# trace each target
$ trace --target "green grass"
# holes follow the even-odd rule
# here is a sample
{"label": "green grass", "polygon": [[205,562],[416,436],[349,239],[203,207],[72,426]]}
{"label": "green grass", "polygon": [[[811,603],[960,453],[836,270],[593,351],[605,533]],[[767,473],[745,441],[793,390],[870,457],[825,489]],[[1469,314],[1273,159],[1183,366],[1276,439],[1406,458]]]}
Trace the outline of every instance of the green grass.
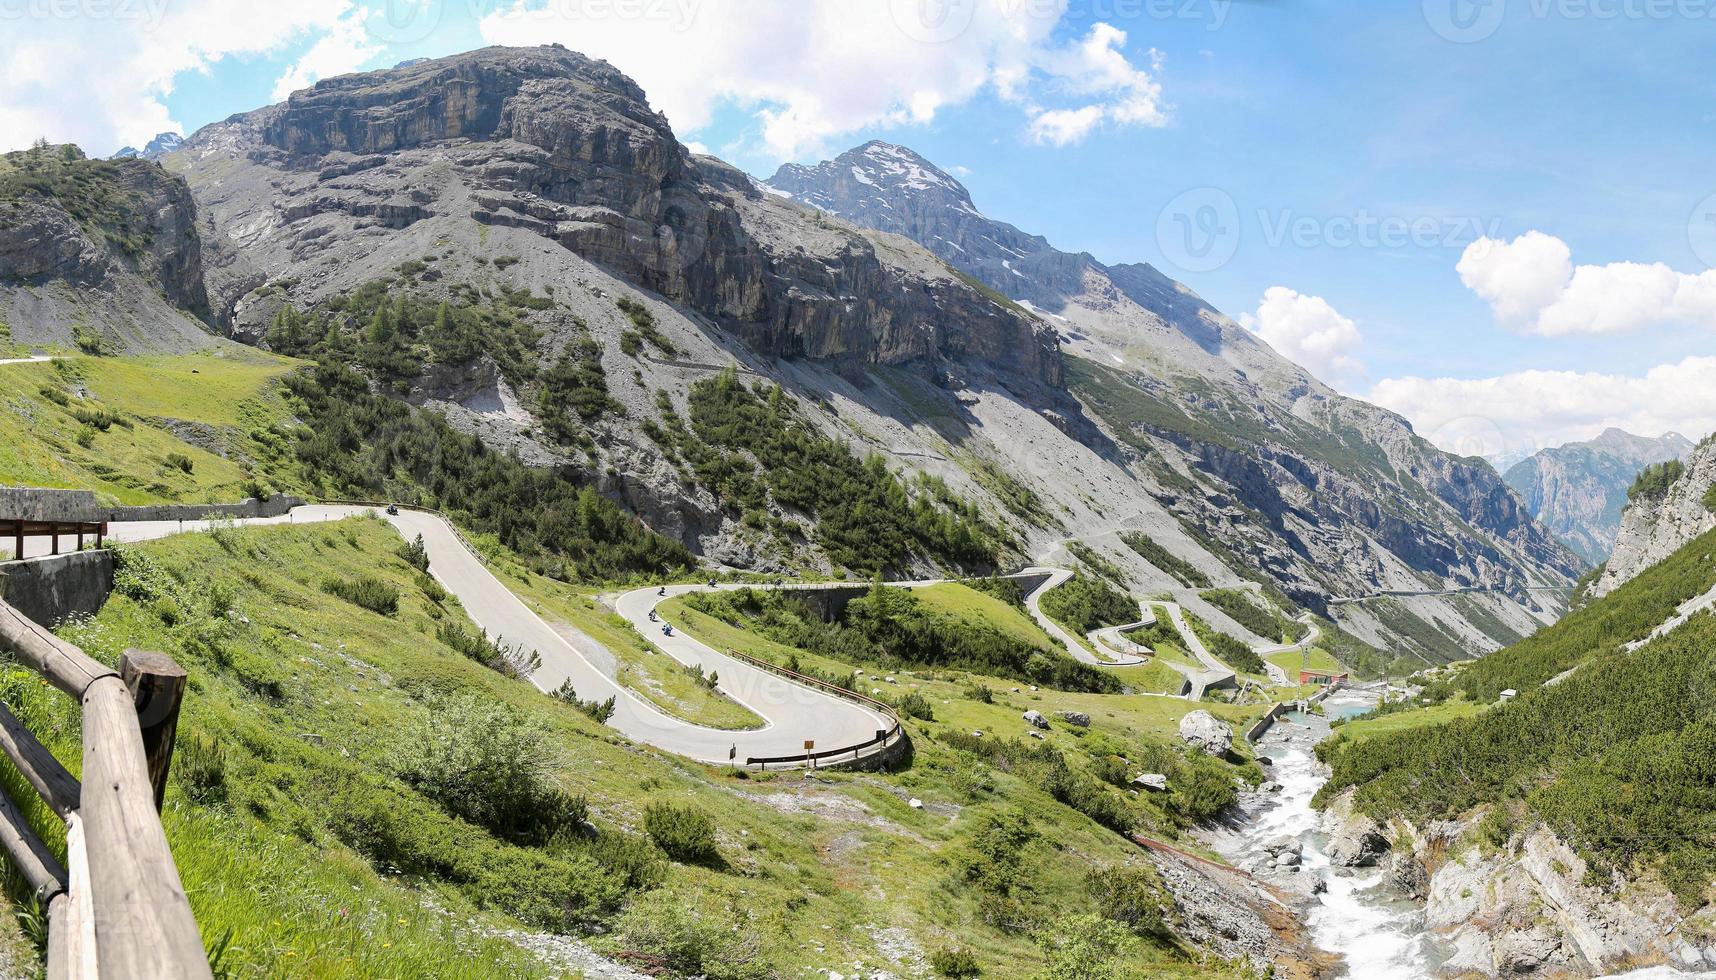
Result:
{"label": "green grass", "polygon": [[733,700],[698,683],[679,663],[642,637],[630,624],[590,595],[516,565],[490,563],[493,570],[540,615],[552,625],[574,629],[596,641],[613,654],[619,664],[618,681],[669,714],[703,726],[734,730],[760,728],[764,720]]}
{"label": "green grass", "polygon": [[913,594],[930,610],[943,614],[987,624],[1020,641],[1052,651],[1059,651],[1059,645],[1050,637],[1022,610],[1000,599],[956,583],[946,583],[913,590]]}
{"label": "green grass", "polygon": [[1331,654],[1319,647],[1313,647],[1308,651],[1291,650],[1268,655],[1262,658],[1283,669],[1290,678],[1296,678],[1301,668],[1329,672],[1341,672],[1345,669]]}
{"label": "green grass", "polygon": [[[1043,972],[1048,960],[1029,935],[1098,909],[1083,877],[1092,868],[1148,866],[1135,845],[1050,797],[1017,771],[996,767],[940,741],[944,734],[978,726],[1013,738],[1025,708],[1086,710],[1095,722],[1088,734],[1057,722],[1047,739],[1082,770],[1098,752],[1172,751],[1179,717],[1195,706],[1174,699],[1021,692],[994,678],[995,706],[963,699],[964,675],[899,679],[934,701],[936,723],[908,722],[916,750],[912,767],[893,775],[833,772],[743,778],[632,745],[577,711],[440,644],[436,626],[463,618],[455,602],[435,603],[396,551],[399,537],[379,521],[355,520],[335,525],[244,528],[221,535],[183,535],[131,549],[154,563],[166,600],[115,595],[96,619],[65,634],[106,663],[133,644],[172,654],[192,675],[164,822],[206,941],[231,934],[222,969],[240,977],[531,977],[555,972],[491,935],[493,930],[541,928],[554,912],[536,899],[542,889],[574,886],[590,897],[560,929],[604,928],[589,942],[614,954],[685,924],[755,945],[754,964],[780,973],[886,963],[877,930],[897,928],[926,952],[958,945],[974,950],[987,977],[1027,977]],[[567,792],[584,796],[601,839],[637,840],[649,804],[692,805],[712,816],[720,862],[663,865],[658,885],[627,889],[578,841],[520,848],[452,817],[391,775],[394,746],[454,695],[502,704],[550,732],[552,779]],[[990,924],[981,891],[957,870],[990,818],[1022,813],[1036,836],[1015,853],[1022,923]],[[0,694],[76,770],[76,705],[14,670]],[[1151,977],[1238,976],[1238,971],[1200,962],[1171,940],[1144,940],[1126,965]],[[381,578],[402,594],[396,615],[382,616],[323,593],[323,579]],[[769,655],[768,643],[681,610],[686,629],[709,642]],[[195,749],[197,743],[219,744],[225,757],[221,798],[212,798]],[[1162,837],[1177,833],[1155,800],[1144,800],[1140,819]],[[1238,727],[1256,709],[1205,706]],[[377,832],[393,843],[387,858],[373,850]]]}
{"label": "green grass", "polygon": [[1449,700],[1440,704],[1405,710],[1372,718],[1363,718],[1350,721],[1336,729],[1341,739],[1347,742],[1361,742],[1367,739],[1440,724],[1477,715],[1490,706],[1466,700]]}
{"label": "green grass", "polygon": [[[0,484],[93,490],[123,504],[166,502],[229,502],[245,497],[251,474],[236,459],[268,460],[281,452],[277,433],[290,415],[271,385],[292,363],[258,355],[253,360],[199,357],[130,359],[73,357],[63,361],[0,366]],[[208,448],[180,440],[157,419],[178,419],[198,424],[212,441]],[[103,430],[83,424],[75,415],[108,412],[118,420]],[[189,473],[169,459],[176,454],[192,461]],[[91,397],[76,397],[85,388]]]}

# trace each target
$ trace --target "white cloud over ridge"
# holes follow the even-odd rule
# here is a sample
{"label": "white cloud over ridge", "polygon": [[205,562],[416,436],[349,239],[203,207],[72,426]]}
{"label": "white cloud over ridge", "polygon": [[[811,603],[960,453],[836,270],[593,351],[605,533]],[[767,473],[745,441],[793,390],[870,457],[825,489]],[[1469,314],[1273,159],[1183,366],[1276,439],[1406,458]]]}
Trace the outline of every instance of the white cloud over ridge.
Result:
{"label": "white cloud over ridge", "polygon": [[1075,144],[1101,128],[1164,125],[1168,120],[1154,51],[1149,66],[1132,65],[1125,54],[1126,33],[1101,22],[1071,43],[1055,38],[1065,3],[1018,4],[1004,0],[942,0],[939,6],[910,0],[726,0],[719,4],[694,1],[637,5],[630,15],[588,16],[579,3],[518,0],[481,19],[480,32],[487,43],[519,45],[553,42],[611,62],[634,78],[681,135],[698,132],[726,105],[738,106],[758,120],[763,153],[784,161],[826,152],[830,141],[862,129],[928,123],[941,111],[989,91],[1023,111],[1030,138],[1049,145]]}
{"label": "white cloud over ridge", "polygon": [[1341,385],[1363,377],[1365,369],[1354,354],[1363,341],[1362,333],[1352,320],[1342,315],[1322,297],[1302,294],[1285,286],[1275,286],[1266,290],[1255,315],[1243,313],[1238,320],[1281,354],[1330,384]]}
{"label": "white cloud over ridge", "polygon": [[1488,302],[1500,322],[1546,337],[1627,333],[1663,323],[1689,323],[1716,329],[1716,270],[1683,274],[1662,263],[1617,262],[1604,265],[1573,265],[1570,248],[1559,238],[1532,230],[1509,242],[1485,237],[1467,246],[1456,268],[1464,284]]}
{"label": "white cloud over ridge", "polygon": [[102,5],[101,10],[62,16],[46,9],[0,20],[6,40],[0,51],[0,150],[20,148],[43,136],[53,142],[76,142],[93,155],[106,155],[124,144],[140,146],[158,132],[183,129],[164,104],[178,76],[187,71],[207,71],[222,59],[276,53],[308,39],[319,39],[286,76],[304,84],[326,75],[354,69],[375,52],[362,35],[364,12],[354,0],[293,0],[289,3],[256,3],[243,0],[146,0],[139,3]]}
{"label": "white cloud over ridge", "polygon": [[1659,365],[1640,375],[1530,370],[1481,379],[1424,378],[1408,377],[1382,380],[1365,399],[1409,418],[1419,433],[1443,449],[1465,455],[1512,461],[1541,449],[1593,438],[1611,426],[1651,438],[1674,430],[1695,440],[1716,429],[1716,356],[1690,356],[1678,362]]}

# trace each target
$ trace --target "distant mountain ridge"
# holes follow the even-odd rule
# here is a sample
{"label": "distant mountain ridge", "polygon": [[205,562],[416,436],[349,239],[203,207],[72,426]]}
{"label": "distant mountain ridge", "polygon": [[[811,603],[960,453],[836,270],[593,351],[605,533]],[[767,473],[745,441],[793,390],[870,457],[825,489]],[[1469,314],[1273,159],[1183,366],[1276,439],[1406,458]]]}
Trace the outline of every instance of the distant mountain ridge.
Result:
{"label": "distant mountain ridge", "polygon": [[184,143],[184,138],[176,132],[162,132],[149,141],[142,150],[129,146],[121,147],[110,159],[142,159],[150,161],[157,161],[167,154],[176,151]]}
{"label": "distant mountain ridge", "polygon": [[1648,465],[1672,459],[1684,459],[1694,449],[1693,442],[1674,432],[1655,438],[1638,436],[1611,427],[1595,439],[1544,450],[1510,467],[1503,477],[1523,497],[1533,514],[1568,546],[1594,565],[1608,560],[1628,502],[1627,491],[1639,471]]}
{"label": "distant mountain ridge", "polygon": [[784,165],[764,187],[843,219],[913,239],[959,271],[1053,324],[1068,355],[1069,388],[1127,451],[1132,472],[1181,525],[1268,575],[1296,600],[1318,607],[1320,597],[1478,587],[1512,594],[1519,603],[1388,601],[1341,606],[1342,624],[1374,645],[1436,658],[1458,648],[1487,648],[1532,631],[1539,624],[1519,612],[1550,601],[1540,589],[1567,583],[1585,564],[1546,533],[1489,465],[1444,454],[1421,438],[1397,415],[1333,391],[1182,284],[1146,263],[1106,265],[1088,254],[1058,250],[1044,238],[982,214],[959,180],[907,147],[874,140],[816,165]]}

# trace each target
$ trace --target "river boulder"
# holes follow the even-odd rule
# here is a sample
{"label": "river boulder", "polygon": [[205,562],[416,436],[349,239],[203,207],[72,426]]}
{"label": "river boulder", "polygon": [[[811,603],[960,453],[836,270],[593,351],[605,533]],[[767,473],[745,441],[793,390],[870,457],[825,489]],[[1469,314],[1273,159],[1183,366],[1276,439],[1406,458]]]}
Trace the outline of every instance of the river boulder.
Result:
{"label": "river boulder", "polygon": [[1366,815],[1355,814],[1340,822],[1330,837],[1327,847],[1328,859],[1332,865],[1340,867],[1373,867],[1388,850],[1388,841],[1377,822]]}
{"label": "river boulder", "polygon": [[1182,718],[1179,728],[1180,738],[1194,748],[1208,755],[1222,757],[1230,751],[1233,741],[1233,731],[1207,711],[1201,709],[1189,713]]}

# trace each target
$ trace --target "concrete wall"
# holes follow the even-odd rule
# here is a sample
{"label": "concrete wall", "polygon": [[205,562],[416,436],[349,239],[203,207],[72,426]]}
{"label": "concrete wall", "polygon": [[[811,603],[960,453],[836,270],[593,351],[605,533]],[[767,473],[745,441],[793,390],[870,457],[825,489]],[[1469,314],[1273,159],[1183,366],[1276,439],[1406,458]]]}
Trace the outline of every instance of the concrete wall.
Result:
{"label": "concrete wall", "polygon": [[281,516],[294,507],[303,505],[304,501],[288,495],[277,495],[265,501],[249,499],[237,504],[177,504],[101,507],[91,491],[0,487],[0,520],[54,521],[96,523],[101,522],[198,520],[222,517],[238,519]]}
{"label": "concrete wall", "polygon": [[200,520],[226,517],[236,519],[280,517],[293,508],[305,504],[301,499],[286,495],[276,495],[265,502],[250,498],[238,504],[185,504],[124,506],[99,509],[95,521],[122,522]]}
{"label": "concrete wall", "polygon": [[98,510],[94,492],[83,490],[61,490],[53,489],[0,487],[0,520],[80,522],[94,522],[99,520],[95,515]]}
{"label": "concrete wall", "polygon": [[114,568],[112,553],[106,550],[92,550],[77,553],[0,564],[0,597],[29,619],[49,628],[73,616],[91,616],[98,612],[113,590]]}

